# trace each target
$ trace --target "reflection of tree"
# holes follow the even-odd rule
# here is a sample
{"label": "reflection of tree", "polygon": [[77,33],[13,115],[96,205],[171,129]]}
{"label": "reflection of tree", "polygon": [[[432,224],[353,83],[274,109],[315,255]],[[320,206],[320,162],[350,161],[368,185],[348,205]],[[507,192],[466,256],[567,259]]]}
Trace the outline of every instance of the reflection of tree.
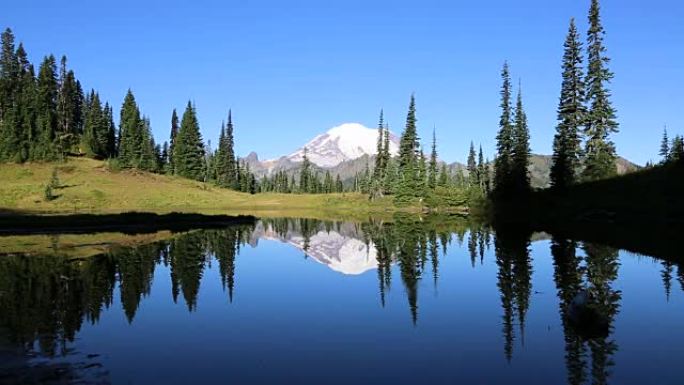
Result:
{"label": "reflection of tree", "polygon": [[513,343],[515,339],[514,326],[517,317],[520,327],[521,334],[524,333],[524,326],[526,314],[529,307],[529,300],[532,288],[531,281],[532,268],[529,253],[529,234],[521,231],[499,230],[496,235],[494,243],[498,273],[498,283],[503,311],[503,322],[504,352],[507,360],[511,361],[513,353]]}
{"label": "reflection of tree", "polygon": [[582,259],[576,256],[576,243],[563,239],[553,239],[551,248],[554,264],[554,278],[559,298],[560,312],[565,338],[565,358],[569,384],[576,385],[584,383],[586,379],[586,349],[581,339],[573,330],[569,324],[568,317],[569,308],[574,298],[582,288],[582,278],[584,269],[581,265]]}
{"label": "reflection of tree", "polygon": [[171,241],[169,252],[170,256],[171,275],[174,300],[176,300],[178,293],[182,292],[184,298],[188,308],[191,312],[196,309],[197,297],[206,260],[206,249],[202,232],[197,231],[186,234]]}
{"label": "reflection of tree", "polygon": [[479,232],[472,228],[469,233],[468,240],[468,249],[471,261],[471,267],[475,267],[476,260],[478,256],[478,240]]}
{"label": "reflection of tree", "polygon": [[[587,382],[588,352],[591,356],[591,376],[593,384],[606,384],[610,373],[609,368],[614,365],[611,357],[617,352],[617,344],[611,337],[614,318],[618,311],[621,295],[619,291],[613,290],[612,285],[618,274],[618,251],[610,247],[587,243],[582,246],[586,254],[584,267],[581,257],[576,256],[576,246],[574,242],[562,239],[553,239],[551,249],[554,260],[554,277],[560,302],[560,313],[565,336],[566,364],[568,372],[568,384],[581,384]],[[588,296],[587,303],[582,305],[595,316],[586,320],[571,321],[573,312],[577,312],[576,295],[586,292]]]}
{"label": "reflection of tree", "polygon": [[127,318],[130,324],[133,319],[143,296],[149,295],[155,267],[159,261],[160,249],[158,244],[139,246],[138,248],[127,248],[119,250],[116,254],[116,264],[122,305]]}
{"label": "reflection of tree", "polygon": [[661,262],[662,266],[661,276],[663,280],[664,290],[665,288],[666,300],[669,302],[671,292],[671,288],[674,265],[672,262],[668,261]]}
{"label": "reflection of tree", "polygon": [[41,256],[3,255],[0,259],[0,328],[6,331],[10,340],[30,348],[36,340],[42,353],[49,355],[66,354],[66,344],[73,340],[85,319],[93,323],[98,322],[102,312],[113,303],[115,288],[118,284],[121,303],[127,319],[132,322],[143,297],[149,294],[156,264],[163,263],[171,266],[175,297],[181,289],[190,310],[195,309],[200,280],[209,254],[213,252],[216,256],[223,281],[229,288],[230,296],[234,282],[234,260],[239,246],[251,232],[250,226],[235,226],[223,230],[199,231],[181,235],[170,241],[164,241],[136,247],[118,247],[107,253],[82,260],[71,259],[57,255]]}
{"label": "reflection of tree", "polygon": [[618,256],[618,250],[607,246],[586,243],[582,246],[586,254],[587,268],[587,279],[591,296],[591,303],[599,314],[608,321],[608,335],[590,339],[588,343],[591,350],[592,360],[592,375],[594,384],[606,384],[609,374],[609,368],[615,365],[611,357],[617,350],[617,344],[611,337],[614,318],[618,311],[621,292],[612,289],[612,283],[617,278],[619,265]]}
{"label": "reflection of tree", "polygon": [[452,222],[444,226],[444,222],[437,220],[422,220],[414,216],[406,215],[396,215],[392,223],[378,222],[371,222],[361,227],[364,239],[370,239],[376,250],[376,257],[378,264],[378,275],[380,300],[383,307],[385,303],[385,293],[389,288],[391,280],[391,265],[393,261],[397,262],[401,279],[405,289],[412,320],[416,324],[418,316],[418,288],[428,260],[432,269],[431,273],[435,287],[439,276],[439,243],[445,256],[447,246],[451,238],[452,231],[463,234],[465,229],[464,222]]}

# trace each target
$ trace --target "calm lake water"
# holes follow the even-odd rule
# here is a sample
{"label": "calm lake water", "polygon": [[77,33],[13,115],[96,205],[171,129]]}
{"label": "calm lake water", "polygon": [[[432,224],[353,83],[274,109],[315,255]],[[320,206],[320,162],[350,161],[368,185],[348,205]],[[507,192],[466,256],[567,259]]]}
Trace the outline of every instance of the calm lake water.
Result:
{"label": "calm lake water", "polygon": [[[487,228],[459,224],[435,226],[429,222],[405,219],[390,223],[337,223],[298,219],[264,220],[254,225],[189,232],[137,247],[118,247],[105,254],[80,259],[55,253],[9,254],[0,249],[0,351],[0,383],[55,381],[130,384],[251,383],[328,384],[372,383],[557,384],[684,384],[681,362],[684,355],[684,267],[600,245],[580,243],[539,234],[495,234]],[[591,294],[588,303],[602,326],[592,327],[571,321],[572,302],[580,291]],[[45,237],[60,251],[60,236]]]}

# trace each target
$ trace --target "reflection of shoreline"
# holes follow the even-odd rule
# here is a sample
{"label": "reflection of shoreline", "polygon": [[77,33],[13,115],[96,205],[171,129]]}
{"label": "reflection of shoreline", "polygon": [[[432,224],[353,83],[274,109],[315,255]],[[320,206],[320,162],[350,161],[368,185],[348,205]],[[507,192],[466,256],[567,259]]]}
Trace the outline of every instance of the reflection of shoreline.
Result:
{"label": "reflection of shoreline", "polygon": [[256,246],[258,239],[274,240],[290,245],[302,251],[317,262],[326,266],[332,270],[347,275],[359,275],[377,268],[377,251],[373,242],[369,241],[368,245],[358,238],[347,234],[355,233],[351,228],[338,231],[334,230],[327,231],[321,230],[308,237],[290,229],[284,234],[279,234],[272,225],[260,222],[252,234],[251,245]]}

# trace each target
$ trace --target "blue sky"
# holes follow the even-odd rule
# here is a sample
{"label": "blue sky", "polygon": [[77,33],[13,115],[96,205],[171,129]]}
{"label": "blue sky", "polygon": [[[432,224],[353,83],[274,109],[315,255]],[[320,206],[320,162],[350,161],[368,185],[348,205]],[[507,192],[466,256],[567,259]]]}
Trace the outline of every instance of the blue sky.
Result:
{"label": "blue sky", "polygon": [[[570,16],[576,18],[584,38],[589,0],[390,1],[123,1],[109,2],[73,1],[61,2],[24,0],[2,4],[0,26],[12,28],[36,64],[46,53],[65,54],[85,88],[94,88],[118,109],[129,86],[134,92],[144,114],[150,117],[156,140],[167,139],[172,108],[182,111],[189,98],[196,103],[204,138],[216,142],[222,119],[232,107],[236,130],[236,150],[241,156],[256,150],[262,159],[289,153],[317,134],[343,122],[359,122],[374,128],[380,108],[384,108],[393,132],[402,132],[410,93],[416,93],[420,136],[428,140],[435,125],[442,159],[464,161],[470,140],[481,143],[489,157],[493,156],[498,119],[499,71],[504,60],[509,60],[514,80],[521,79],[530,124],[532,151],[550,154],[560,85],[560,58]],[[656,157],[663,124],[667,124],[671,133],[684,133],[684,92],[684,4],[675,0],[602,0],[602,12],[610,65],[616,76],[611,87],[622,131],[614,137],[619,153],[641,164]]]}

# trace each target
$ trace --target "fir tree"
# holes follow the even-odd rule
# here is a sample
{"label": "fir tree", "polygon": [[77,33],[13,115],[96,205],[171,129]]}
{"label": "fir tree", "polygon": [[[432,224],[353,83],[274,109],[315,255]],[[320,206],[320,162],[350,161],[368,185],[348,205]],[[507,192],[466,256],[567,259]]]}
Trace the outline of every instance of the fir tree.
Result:
{"label": "fir tree", "polygon": [[169,148],[168,152],[169,154],[169,167],[172,174],[174,171],[174,163],[173,156],[175,141],[179,128],[179,120],[177,114],[175,107],[172,112],[171,123],[170,135]]}
{"label": "fir tree", "polygon": [[437,153],[436,136],[433,128],[433,138],[428,170],[428,187],[430,190],[434,190],[437,184],[437,176],[438,172],[437,167]]}
{"label": "fir tree", "polygon": [[314,188],[313,184],[311,168],[311,164],[308,158],[308,151],[305,146],[303,153],[303,159],[300,171],[299,182],[299,191],[302,193],[309,193]]}
{"label": "fir tree", "polygon": [[175,139],[173,160],[174,159],[175,174],[188,178],[198,180],[203,180],[205,171],[205,151],[200,132],[199,124],[196,115],[195,108],[189,100],[183,115],[179,131]]}
{"label": "fir tree", "polygon": [[399,154],[399,168],[400,180],[397,193],[397,198],[401,200],[416,196],[417,189],[418,175],[417,153],[418,147],[418,139],[416,125],[415,96],[411,95],[410,103],[406,121],[406,126],[404,131],[401,136]]}
{"label": "fir tree", "polygon": [[335,191],[334,190],[333,180],[329,170],[326,170],[324,181],[323,192],[327,193],[331,193]]}
{"label": "fir tree", "polygon": [[524,193],[530,190],[530,179],[528,170],[530,153],[529,140],[529,132],[526,114],[524,110],[522,98],[522,91],[519,89],[517,97],[514,120],[515,124],[513,136],[512,173],[512,182],[516,193]]}
{"label": "fir tree", "polygon": [[476,154],[474,144],[471,140],[469,151],[469,154],[467,160],[467,167],[469,182],[470,185],[473,186],[477,185],[478,181],[478,175],[477,170],[478,172],[476,161]]}
{"label": "fir tree", "polygon": [[660,155],[662,159],[662,163],[665,163],[669,161],[670,154],[669,141],[668,137],[667,130],[668,129],[664,128],[663,133],[659,155]]}
{"label": "fir tree", "polygon": [[222,122],[219,139],[218,146],[216,152],[214,156],[215,162],[215,174],[216,181],[219,186],[226,187],[230,187],[227,183],[227,178],[229,173],[232,173],[232,168],[229,168],[229,164],[226,160],[225,148],[226,144],[225,125],[226,123]]}
{"label": "fir tree", "polygon": [[[22,77],[21,64],[18,57],[21,53],[19,49],[15,53],[14,42],[14,35],[8,27],[2,34],[1,38],[2,42],[2,46],[0,54],[0,161],[4,160],[15,161],[22,161],[26,160],[27,156],[22,156],[21,148],[23,143],[22,126],[21,96]],[[21,51],[24,51],[20,44]]]}
{"label": "fir tree", "polygon": [[613,73],[606,67],[610,60],[606,55],[606,50],[603,44],[605,32],[600,19],[600,10],[598,0],[592,0],[589,15],[589,27],[587,43],[588,69],[586,78],[587,94],[587,100],[589,107],[584,130],[584,134],[586,138],[583,178],[587,180],[596,180],[616,175],[617,171],[616,164],[616,153],[614,144],[609,138],[610,134],[618,132],[618,124],[616,120],[616,113],[610,102],[610,92],[606,87],[613,77]]}
{"label": "fir tree", "polygon": [[37,86],[37,124],[38,144],[35,153],[38,159],[49,160],[54,159],[61,154],[64,149],[62,145],[63,138],[57,135],[57,97],[58,91],[56,63],[54,56],[51,55],[44,58],[39,70]]}
{"label": "fir tree", "polygon": [[[234,148],[234,128],[232,118],[232,111],[233,110],[229,109],[227,126],[226,127],[225,141],[223,153],[226,163],[226,169],[231,170],[235,168],[236,158]],[[225,176],[225,185],[229,187],[231,186],[235,187],[236,183],[236,178],[235,173],[228,172]]]}
{"label": "fir tree", "polygon": [[495,190],[499,195],[506,195],[511,187],[512,156],[513,152],[513,126],[511,122],[511,87],[509,69],[507,62],[504,64],[501,76],[503,82],[501,92],[501,115],[499,125],[499,131],[497,135],[497,155],[495,163],[495,174],[494,178]]}
{"label": "fir tree", "polygon": [[339,174],[336,176],[335,185],[335,192],[338,193],[342,193],[344,190],[342,181]]}
{"label": "fir tree", "polygon": [[129,89],[124,99],[120,113],[119,132],[119,146],[118,151],[119,157],[119,161],[122,167],[138,167],[142,152],[141,143],[142,145],[141,135],[142,119],[132,91]]}
{"label": "fir tree", "polygon": [[374,181],[381,181],[384,177],[385,164],[384,149],[384,114],[381,108],[378,126],[378,133],[376,153],[375,164],[373,176]]}
{"label": "fir tree", "polygon": [[484,191],[485,189],[484,184],[485,186],[485,176],[487,172],[487,166],[484,159],[482,148],[480,144],[479,149],[478,155],[477,178],[477,182],[478,187]]}
{"label": "fir tree", "polygon": [[558,109],[558,122],[553,144],[553,155],[550,175],[552,188],[564,189],[576,182],[576,174],[580,164],[580,128],[584,123],[587,112],[584,104],[585,96],[585,85],[583,81],[582,58],[581,52],[582,48],[579,35],[575,25],[574,19],[571,19],[568,33],[564,45],[565,49],[562,66],[562,83]]}
{"label": "fir tree", "polygon": [[449,177],[446,164],[442,163],[438,181],[438,186],[443,187],[448,187]]}
{"label": "fir tree", "polygon": [[141,149],[141,153],[138,167],[143,170],[155,172],[157,171],[158,158],[155,152],[156,145],[152,135],[150,121],[146,116],[141,121],[140,135],[141,141],[140,145]]}

